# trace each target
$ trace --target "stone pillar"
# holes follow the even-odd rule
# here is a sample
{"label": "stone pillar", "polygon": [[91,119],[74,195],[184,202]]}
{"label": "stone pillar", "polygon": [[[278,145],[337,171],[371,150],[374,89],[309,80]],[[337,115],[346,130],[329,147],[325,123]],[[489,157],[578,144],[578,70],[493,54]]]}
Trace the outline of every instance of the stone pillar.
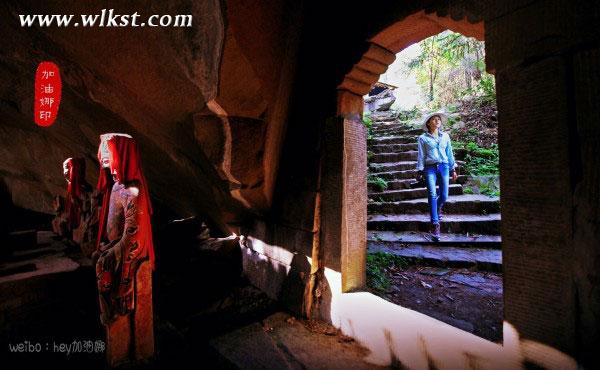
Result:
{"label": "stone pillar", "polygon": [[500,167],[501,173],[505,320],[516,327],[521,337],[550,345],[574,357],[587,368],[597,368],[599,364],[597,350],[600,346],[599,324],[600,310],[600,167],[597,160],[600,156],[600,139],[598,97],[600,59],[597,45],[600,34],[596,25],[600,17],[597,4],[581,1],[552,0],[545,2],[495,2],[490,5],[486,19],[486,63],[489,70],[496,72],[499,130]]}
{"label": "stone pillar", "polygon": [[600,361],[597,356],[597,351],[600,346],[600,165],[597,160],[600,156],[600,107],[598,103],[598,95],[600,83],[600,47],[578,52],[574,55],[573,65],[574,73],[573,77],[576,118],[576,123],[571,126],[576,131],[571,140],[571,154],[579,160],[571,178],[575,184],[573,195],[573,263],[575,294],[579,328],[577,335],[582,347],[578,349],[582,354],[582,360],[589,368],[598,367]]}
{"label": "stone pillar", "polygon": [[366,284],[366,233],[367,199],[366,178],[367,174],[366,143],[366,129],[357,116],[347,118],[339,117],[328,120],[326,124],[324,141],[325,151],[322,171],[322,226],[321,233],[325,266],[342,272],[342,291],[346,292],[363,288]]}

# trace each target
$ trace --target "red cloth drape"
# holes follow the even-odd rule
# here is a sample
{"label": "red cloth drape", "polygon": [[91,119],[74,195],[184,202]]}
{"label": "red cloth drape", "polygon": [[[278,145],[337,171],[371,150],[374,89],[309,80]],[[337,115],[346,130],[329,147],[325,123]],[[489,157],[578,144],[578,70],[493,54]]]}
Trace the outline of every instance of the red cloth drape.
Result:
{"label": "red cloth drape", "polygon": [[73,229],[78,228],[80,221],[80,216],[82,193],[82,189],[85,185],[89,186],[85,180],[85,174],[86,166],[84,158],[71,158],[67,161],[67,165],[69,180],[65,205],[65,209],[68,216],[69,226]]}
{"label": "red cloth drape", "polygon": [[[154,251],[150,216],[152,213],[152,209],[148,189],[147,182],[142,172],[140,154],[136,143],[134,139],[124,136],[115,135],[107,141],[109,151],[111,155],[110,170],[102,168],[101,170],[97,187],[103,194],[102,208],[100,215],[100,224],[97,245],[97,250],[102,240],[106,238],[106,224],[108,213],[109,202],[112,189],[114,183],[112,174],[121,183],[126,185],[134,181],[139,184],[138,206],[141,213],[141,218],[139,221],[141,241],[146,245],[151,264],[154,268]],[[100,162],[100,150],[97,155]]]}

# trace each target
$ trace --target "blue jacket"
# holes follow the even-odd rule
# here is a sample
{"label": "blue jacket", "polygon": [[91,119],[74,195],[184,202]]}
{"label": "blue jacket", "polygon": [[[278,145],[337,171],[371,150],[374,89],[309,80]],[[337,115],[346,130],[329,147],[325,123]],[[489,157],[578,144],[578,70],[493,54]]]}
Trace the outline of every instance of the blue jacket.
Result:
{"label": "blue jacket", "polygon": [[425,165],[440,163],[447,163],[451,172],[456,166],[451,143],[449,135],[446,132],[438,131],[437,138],[432,135],[428,132],[421,134],[418,138],[418,146],[417,169],[419,171],[423,170]]}

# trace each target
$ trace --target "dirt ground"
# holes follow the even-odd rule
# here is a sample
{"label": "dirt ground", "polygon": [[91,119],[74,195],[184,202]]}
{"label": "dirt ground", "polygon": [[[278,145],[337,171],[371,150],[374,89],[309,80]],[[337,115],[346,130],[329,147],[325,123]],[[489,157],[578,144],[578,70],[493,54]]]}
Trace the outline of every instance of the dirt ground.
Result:
{"label": "dirt ground", "polygon": [[425,314],[444,322],[494,342],[502,342],[503,300],[502,274],[498,273],[475,271],[467,269],[425,267],[421,266],[410,266],[405,268],[392,267],[386,270],[387,277],[391,280],[390,288],[386,292],[372,291],[376,294],[389,301]]}

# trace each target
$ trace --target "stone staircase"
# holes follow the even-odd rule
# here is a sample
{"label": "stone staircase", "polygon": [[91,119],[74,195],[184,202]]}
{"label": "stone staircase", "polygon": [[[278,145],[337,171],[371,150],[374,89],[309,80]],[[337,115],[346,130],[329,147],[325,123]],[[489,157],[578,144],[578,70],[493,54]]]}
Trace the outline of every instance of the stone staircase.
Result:
{"label": "stone staircase", "polygon": [[[434,242],[429,232],[431,228],[426,188],[416,180],[417,138],[423,130],[384,116],[373,118],[372,138],[368,142],[368,150],[369,174],[384,179],[387,183],[387,187],[383,192],[375,186],[369,184],[368,219],[367,223],[369,252],[383,251],[440,265],[457,266],[470,266],[474,264],[485,269],[501,270],[500,205],[500,198],[477,194],[464,194],[463,185],[468,177],[460,174],[456,181],[451,181],[449,189],[449,199],[444,206],[441,224],[442,235],[439,242]],[[464,167],[465,151],[458,149],[453,149],[459,170]]]}

